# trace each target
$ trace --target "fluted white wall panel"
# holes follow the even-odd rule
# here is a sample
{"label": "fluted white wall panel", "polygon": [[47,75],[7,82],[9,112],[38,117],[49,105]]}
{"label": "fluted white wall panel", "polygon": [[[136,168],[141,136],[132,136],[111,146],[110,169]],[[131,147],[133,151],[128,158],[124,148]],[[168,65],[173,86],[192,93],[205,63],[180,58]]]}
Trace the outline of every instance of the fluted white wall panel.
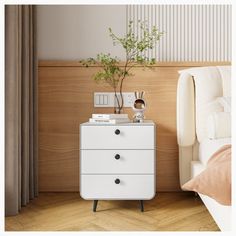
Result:
{"label": "fluted white wall panel", "polygon": [[[156,45],[155,49],[146,53],[146,56],[150,58],[154,57],[159,61],[231,61],[231,36],[232,32],[231,11],[231,5],[127,5],[127,23],[131,20],[136,25],[138,20],[146,21],[149,27],[156,25],[159,30],[165,32],[164,36],[161,39]],[[139,30],[136,26],[135,30],[140,38],[141,36]]]}

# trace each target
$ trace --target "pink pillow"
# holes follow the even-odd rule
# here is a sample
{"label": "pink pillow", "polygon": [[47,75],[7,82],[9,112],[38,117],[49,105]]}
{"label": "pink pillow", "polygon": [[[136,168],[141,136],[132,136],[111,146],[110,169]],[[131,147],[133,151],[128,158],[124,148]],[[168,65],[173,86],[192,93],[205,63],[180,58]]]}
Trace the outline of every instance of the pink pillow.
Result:
{"label": "pink pillow", "polygon": [[188,190],[197,192],[208,196],[214,199],[218,202],[223,205],[231,205],[231,145],[225,145],[212,155],[208,162],[205,170],[182,186],[182,190]]}

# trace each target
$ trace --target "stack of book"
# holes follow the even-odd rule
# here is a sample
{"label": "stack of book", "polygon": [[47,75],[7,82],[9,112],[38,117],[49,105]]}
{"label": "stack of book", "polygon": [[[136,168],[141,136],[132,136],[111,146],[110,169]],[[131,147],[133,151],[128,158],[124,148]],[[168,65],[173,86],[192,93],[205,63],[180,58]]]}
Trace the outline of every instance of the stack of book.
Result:
{"label": "stack of book", "polygon": [[128,123],[130,122],[130,121],[128,117],[128,114],[92,114],[92,118],[89,119],[90,124],[91,123],[95,123],[110,124]]}

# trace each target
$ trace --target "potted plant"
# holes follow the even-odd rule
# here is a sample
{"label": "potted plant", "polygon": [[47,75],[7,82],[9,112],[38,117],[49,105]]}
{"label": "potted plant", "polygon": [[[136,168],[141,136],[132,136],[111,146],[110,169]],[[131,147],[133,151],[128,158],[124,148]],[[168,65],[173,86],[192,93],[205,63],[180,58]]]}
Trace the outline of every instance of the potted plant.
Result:
{"label": "potted plant", "polygon": [[[91,65],[96,65],[102,69],[93,75],[93,79],[97,82],[105,82],[109,84],[113,89],[115,96],[117,106],[114,110],[114,113],[121,113],[123,106],[124,102],[123,98],[122,91],[124,80],[128,77],[132,75],[130,71],[135,65],[140,65],[144,67],[153,65],[155,62],[155,58],[149,58],[144,55],[146,51],[154,48],[155,44],[160,38],[163,34],[163,32],[160,32],[154,25],[150,30],[144,21],[138,21],[138,25],[141,37],[139,38],[134,32],[134,25],[131,20],[128,25],[127,34],[123,37],[119,37],[113,33],[112,29],[109,27],[109,34],[113,41],[113,45],[121,45],[125,51],[126,59],[123,64],[117,57],[113,57],[109,54],[98,53],[96,58],[89,58],[80,62],[85,66],[88,67]],[[118,94],[120,94],[120,100],[118,95]]]}

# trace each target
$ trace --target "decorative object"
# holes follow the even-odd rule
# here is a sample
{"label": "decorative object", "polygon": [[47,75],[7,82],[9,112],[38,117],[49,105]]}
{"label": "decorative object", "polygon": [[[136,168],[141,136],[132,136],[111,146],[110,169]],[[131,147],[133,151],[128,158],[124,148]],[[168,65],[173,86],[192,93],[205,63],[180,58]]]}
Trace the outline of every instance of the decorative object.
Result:
{"label": "decorative object", "polygon": [[147,104],[146,103],[143,97],[145,93],[144,91],[140,91],[142,92],[140,93],[137,91],[135,91],[135,100],[132,108],[135,113],[133,117],[133,122],[143,122],[144,118],[145,118],[144,116],[144,112],[146,109]]}
{"label": "decorative object", "polygon": [[[88,58],[87,60],[81,60],[82,65],[88,67],[91,65],[97,65],[102,69],[93,75],[93,79],[97,82],[104,82],[109,84],[113,88],[115,95],[115,99],[117,106],[114,110],[114,113],[121,113],[123,106],[124,102],[122,93],[123,83],[126,78],[132,75],[130,71],[135,65],[140,65],[144,67],[147,67],[155,63],[155,58],[151,58],[145,57],[147,50],[152,50],[157,42],[163,34],[163,32],[160,32],[154,25],[150,30],[146,23],[139,20],[136,27],[131,20],[127,29],[127,33],[124,37],[120,37],[114,34],[111,28],[109,28],[110,37],[111,37],[113,41],[113,45],[120,45],[125,51],[126,59],[124,63],[120,63],[120,61],[117,57],[113,57],[109,54],[105,54],[101,53],[97,55],[96,59],[92,58]],[[140,37],[137,34],[137,28],[138,29]]]}
{"label": "decorative object", "polygon": [[96,211],[98,200],[140,200],[140,210],[144,212],[143,200],[150,200],[155,196],[156,192],[156,144],[155,140],[156,134],[156,127],[154,121],[146,121],[142,123],[129,123],[114,125],[95,124],[87,122],[80,125],[80,194],[83,199],[88,200],[94,200],[93,211]]}

